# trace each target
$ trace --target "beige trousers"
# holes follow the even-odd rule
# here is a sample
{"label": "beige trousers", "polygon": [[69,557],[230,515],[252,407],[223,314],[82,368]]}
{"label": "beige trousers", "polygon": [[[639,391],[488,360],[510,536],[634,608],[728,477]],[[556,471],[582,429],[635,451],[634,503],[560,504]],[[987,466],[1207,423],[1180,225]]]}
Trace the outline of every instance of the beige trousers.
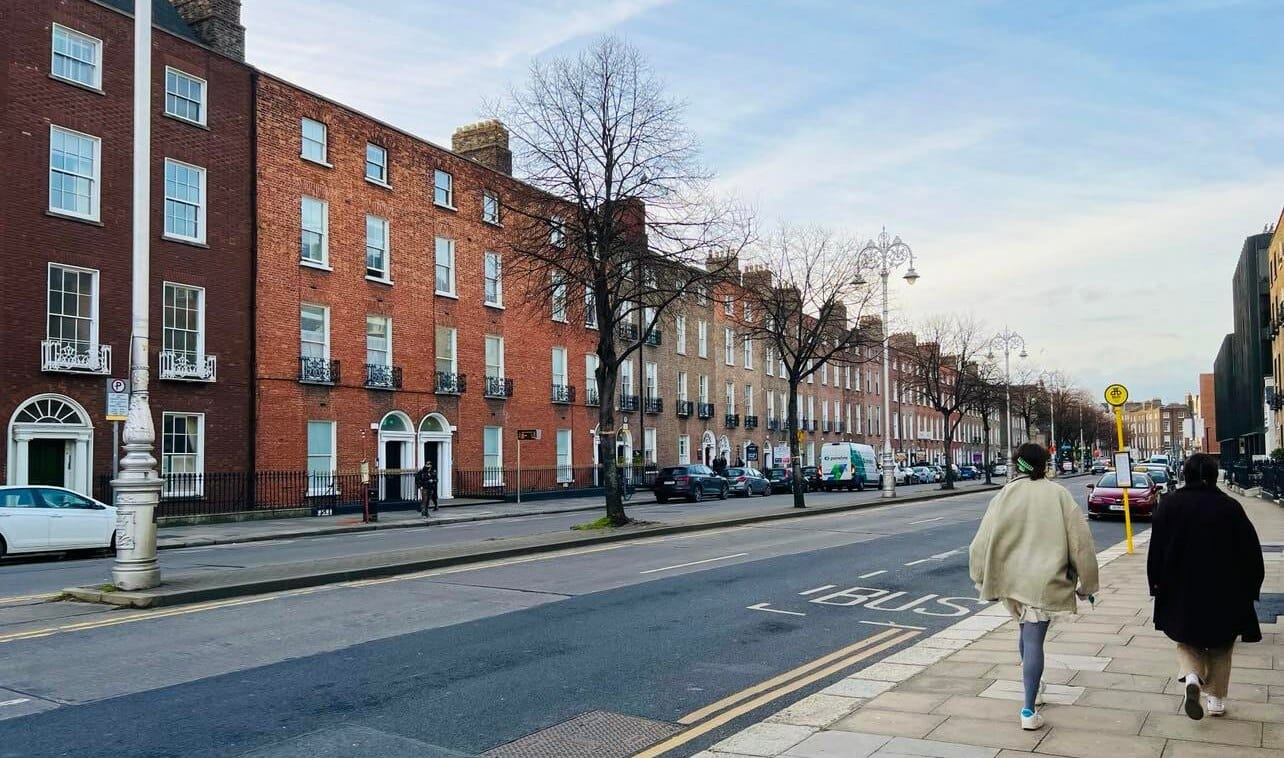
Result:
{"label": "beige trousers", "polygon": [[1177,642],[1177,654],[1179,665],[1179,677],[1192,673],[1199,677],[1204,690],[1215,697],[1225,698],[1228,692],[1232,663],[1233,643],[1223,648],[1199,648]]}

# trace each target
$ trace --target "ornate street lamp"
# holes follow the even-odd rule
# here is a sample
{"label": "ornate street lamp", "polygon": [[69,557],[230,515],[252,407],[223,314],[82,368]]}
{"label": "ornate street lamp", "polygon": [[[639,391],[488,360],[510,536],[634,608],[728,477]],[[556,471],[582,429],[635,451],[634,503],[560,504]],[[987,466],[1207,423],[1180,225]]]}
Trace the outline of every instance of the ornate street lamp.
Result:
{"label": "ornate street lamp", "polygon": [[1006,408],[1005,427],[1006,455],[1010,455],[1012,451],[1011,428],[1011,407],[1010,386],[1011,382],[1010,367],[1010,359],[1012,351],[1019,351],[1018,357],[1024,359],[1028,356],[1024,339],[1017,333],[1005,327],[1004,331],[995,336],[992,340],[987,358],[993,361],[996,351],[1001,351],[1004,359],[1005,396]]}

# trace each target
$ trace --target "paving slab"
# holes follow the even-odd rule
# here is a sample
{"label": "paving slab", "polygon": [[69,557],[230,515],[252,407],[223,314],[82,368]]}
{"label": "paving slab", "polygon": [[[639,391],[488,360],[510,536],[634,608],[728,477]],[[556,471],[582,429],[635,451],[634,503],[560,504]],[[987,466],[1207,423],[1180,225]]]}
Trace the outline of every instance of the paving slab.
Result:
{"label": "paving slab", "polygon": [[776,756],[788,750],[817,732],[814,728],[786,724],[758,723],[716,744],[712,749],[713,753],[728,752],[751,756]]}
{"label": "paving slab", "polygon": [[784,754],[784,758],[867,758],[891,741],[891,736],[841,731],[825,731],[813,735],[791,748]]}
{"label": "paving slab", "polygon": [[[1233,677],[1228,690],[1228,699],[1262,703],[1268,702],[1268,686],[1262,685],[1248,684],[1236,681]],[[1180,695],[1184,693],[1184,685],[1174,677],[1168,681],[1164,691],[1168,694],[1175,694]]]}
{"label": "paving slab", "polygon": [[992,682],[987,679],[974,679],[925,675],[921,675],[903,683],[899,689],[942,693],[975,695],[988,687]]}
{"label": "paving slab", "polygon": [[833,695],[862,699],[873,698],[893,688],[895,683],[886,681],[865,679],[855,676],[841,680],[821,691]]}
{"label": "paving slab", "polygon": [[858,672],[861,678],[896,682],[900,682],[922,673],[926,667],[919,665],[913,665],[889,663],[877,663]]}
{"label": "paving slab", "polygon": [[1005,721],[985,720],[954,716],[949,718],[937,728],[927,735],[926,739],[1003,749],[1032,750],[1043,738],[1043,732],[1032,732],[1021,729],[1018,714],[1014,713]]}
{"label": "paving slab", "polygon": [[893,739],[885,746],[884,751],[905,756],[923,756],[927,758],[994,758],[998,752],[994,749],[978,746],[960,745],[939,741],[898,737]]}
{"label": "paving slab", "polygon": [[947,716],[934,714],[913,714],[894,711],[862,708],[850,716],[834,724],[832,728],[838,730],[920,738],[924,737],[944,721]]}
{"label": "paving slab", "polygon": [[1274,723],[1263,723],[1263,747],[1279,750],[1284,750],[1284,723],[1276,722]]}
{"label": "paving slab", "polygon": [[[1050,684],[1070,684],[1079,671],[1075,669],[1065,668],[1045,668],[1043,682]],[[996,680],[1023,680],[1022,668],[1018,665],[1001,665],[993,667],[984,677]]]}
{"label": "paving slab", "polygon": [[1278,750],[1246,747],[1237,747],[1230,749],[1226,746],[1217,744],[1188,742],[1176,740],[1170,740],[1161,758],[1279,758],[1280,754]]}
{"label": "paving slab", "polygon": [[1190,741],[1257,747],[1262,745],[1262,725],[1257,722],[1247,722],[1208,717],[1198,721],[1193,720],[1183,714],[1157,714],[1153,713],[1148,715],[1140,733],[1144,736],[1160,737]]}
{"label": "paving slab", "polygon": [[956,695],[950,697],[935,709],[935,713],[977,720],[1008,721],[1015,719],[1022,706],[1018,703],[989,697]]}
{"label": "paving slab", "polygon": [[869,701],[865,706],[874,709],[901,711],[915,713],[926,713],[934,710],[952,696],[946,694],[913,692],[909,691],[889,691]]}
{"label": "paving slab", "polygon": [[1181,706],[1183,696],[1175,695],[1108,689],[1087,689],[1079,702],[1080,705],[1120,709],[1143,712],[1176,713]]}
{"label": "paving slab", "polygon": [[864,699],[847,697],[821,692],[809,696],[793,704],[770,717],[767,721],[773,723],[780,723],[820,728],[825,727],[848,715],[863,703]]}
{"label": "paving slab", "polygon": [[[1016,680],[995,680],[993,685],[980,693],[980,697],[1022,702],[1024,701],[1024,682]],[[1070,705],[1078,703],[1085,691],[1083,687],[1045,683],[1044,698],[1047,704]]]}
{"label": "paving slab", "polygon": [[1129,659],[1115,659],[1109,661],[1103,670],[1115,673],[1124,673],[1151,676],[1175,676],[1177,667],[1176,660],[1168,661],[1152,661]]}
{"label": "paving slab", "polygon": [[1097,730],[1132,735],[1138,734],[1148,714],[1128,710],[1094,707],[1082,705],[1056,705],[1050,704],[1041,710],[1047,724],[1054,728],[1080,729],[1088,731]]}
{"label": "paving slab", "polygon": [[996,667],[990,663],[944,661],[928,667],[922,674],[933,676],[940,676],[957,677],[973,679],[978,678],[985,678],[988,672]]}
{"label": "paving slab", "polygon": [[1099,688],[1141,692],[1162,693],[1171,680],[1167,677],[1161,677],[1109,672],[1096,672],[1085,671],[1077,673],[1069,680],[1069,684],[1089,688]]}
{"label": "paving slab", "polygon": [[1033,752],[1075,758],[1160,758],[1165,746],[1165,740],[1160,738],[1122,735],[1068,728],[1054,729],[1047,733]]}

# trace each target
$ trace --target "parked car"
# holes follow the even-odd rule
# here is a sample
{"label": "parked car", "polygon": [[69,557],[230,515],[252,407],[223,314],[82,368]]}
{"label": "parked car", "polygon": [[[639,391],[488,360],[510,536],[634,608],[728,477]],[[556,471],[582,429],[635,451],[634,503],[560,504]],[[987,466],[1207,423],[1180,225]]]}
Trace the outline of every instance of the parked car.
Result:
{"label": "parked car", "polygon": [[945,472],[944,468],[938,465],[931,465],[927,467],[931,471],[933,478],[933,482],[937,483],[945,481]]}
{"label": "parked car", "polygon": [[1148,464],[1141,464],[1134,467],[1134,471],[1145,473],[1158,485],[1163,494],[1170,493],[1174,487],[1174,481],[1166,464],[1158,463],[1150,463]]}
{"label": "parked car", "polygon": [[959,471],[958,476],[960,480],[975,480],[980,478],[980,470],[973,466],[963,466]]}
{"label": "parked car", "polygon": [[817,466],[803,466],[801,470],[807,491],[817,491],[821,489],[822,479]]}
{"label": "parked car", "polygon": [[996,463],[993,468],[992,475],[995,476],[1006,477],[1008,474],[1008,466],[1004,463]]}
{"label": "parked car", "polygon": [[[1097,519],[1106,515],[1123,515],[1123,490],[1119,487],[1116,473],[1112,472],[1104,475],[1094,484],[1089,484],[1088,513],[1090,519]],[[1148,474],[1140,472],[1132,472],[1132,486],[1129,490],[1129,507],[1133,516],[1142,517],[1150,517],[1159,504],[1161,495],[1159,487]]]}
{"label": "parked car", "polygon": [[28,486],[0,486],[0,555],[75,550],[115,550],[116,508],[62,487],[32,485]]}
{"label": "parked car", "polygon": [[913,476],[913,483],[919,484],[924,483],[932,483],[935,479],[935,474],[926,466],[916,466],[911,469]]}
{"label": "parked car", "polygon": [[1100,475],[1106,473],[1108,469],[1108,464],[1105,460],[1099,459],[1093,462],[1090,471],[1092,475]]}
{"label": "parked car", "polygon": [[690,464],[684,466],[664,467],[657,474],[654,486],[654,492],[657,503],[665,503],[671,498],[685,498],[692,502],[702,500],[705,495],[714,495],[721,499],[726,499],[730,491],[729,484],[726,479],[718,475],[708,466],[701,464]]}
{"label": "parked car", "polygon": [[793,477],[792,468],[777,467],[767,470],[764,474],[771,487],[772,493],[783,492],[792,492],[793,486]]}
{"label": "parked car", "polygon": [[742,496],[749,497],[756,494],[769,495],[773,492],[771,484],[760,471],[751,467],[733,467],[726,470],[726,478],[728,482],[730,492]]}

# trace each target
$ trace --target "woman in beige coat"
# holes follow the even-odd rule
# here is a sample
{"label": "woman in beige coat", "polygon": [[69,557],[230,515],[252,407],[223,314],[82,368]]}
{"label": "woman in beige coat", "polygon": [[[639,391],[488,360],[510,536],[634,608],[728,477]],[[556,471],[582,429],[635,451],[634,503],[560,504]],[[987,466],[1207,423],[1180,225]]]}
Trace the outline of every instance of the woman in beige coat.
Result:
{"label": "woman in beige coat", "polygon": [[991,501],[970,549],[970,572],[983,600],[1002,601],[1020,625],[1019,643],[1026,699],[1020,715],[1022,729],[1039,729],[1044,721],[1035,709],[1041,687],[1044,664],[1043,644],[1053,615],[1077,611],[1077,598],[1088,598],[1098,590],[1098,568],[1093,540],[1081,510],[1068,490],[1046,479],[1049,453],[1038,444],[1024,444],[1017,450],[1012,463],[1016,474]]}

